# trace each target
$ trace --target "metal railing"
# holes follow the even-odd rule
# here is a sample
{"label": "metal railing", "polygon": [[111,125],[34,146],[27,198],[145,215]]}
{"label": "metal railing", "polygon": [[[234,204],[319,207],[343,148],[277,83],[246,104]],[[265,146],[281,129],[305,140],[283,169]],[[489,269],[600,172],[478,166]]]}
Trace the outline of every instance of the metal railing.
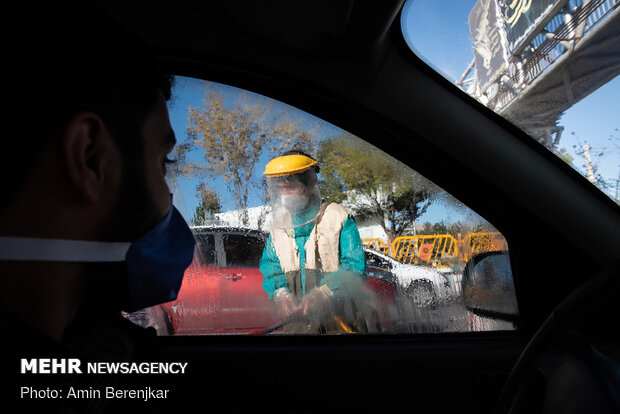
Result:
{"label": "metal railing", "polygon": [[474,255],[490,251],[500,251],[508,249],[506,239],[498,232],[474,232],[458,238],[449,234],[402,236],[398,237],[390,244],[378,238],[370,238],[362,240],[364,246],[384,253],[403,263],[428,266],[435,268],[462,268],[467,261]]}
{"label": "metal railing", "polygon": [[381,239],[379,238],[370,238],[366,239],[363,239],[363,246],[380,252],[384,254],[390,255],[391,250],[389,245]]}
{"label": "metal railing", "polygon": [[457,240],[452,235],[446,234],[441,235],[431,235],[405,236],[396,238],[392,244],[393,258],[404,263],[415,264],[419,264],[423,263],[435,267],[446,265],[440,261],[447,256],[456,257],[458,254]]}

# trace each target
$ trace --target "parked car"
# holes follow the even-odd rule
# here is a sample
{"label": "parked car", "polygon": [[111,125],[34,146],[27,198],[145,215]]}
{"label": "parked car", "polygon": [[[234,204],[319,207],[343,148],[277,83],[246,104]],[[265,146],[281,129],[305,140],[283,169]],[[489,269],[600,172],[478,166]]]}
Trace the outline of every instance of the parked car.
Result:
{"label": "parked car", "polygon": [[267,235],[259,231],[229,227],[197,227],[193,229],[197,242],[194,261],[186,271],[177,300],[161,305],[169,317],[172,334],[200,334],[250,331],[262,327],[268,327],[279,320],[274,307],[261,285],[262,279],[258,266]]}
{"label": "parked car", "polygon": [[394,276],[400,290],[404,296],[411,299],[416,306],[423,308],[432,308],[442,301],[446,301],[451,298],[451,287],[448,278],[440,272],[431,268],[410,264],[402,263],[387,255],[372,249],[364,248],[366,258],[368,266],[374,266],[389,270]]}
{"label": "parked car", "polygon": [[[263,277],[259,269],[259,263],[267,237],[266,233],[257,230],[233,227],[193,227],[197,243],[194,261],[185,273],[181,289],[176,300],[135,314],[132,318],[143,324],[151,324],[162,334],[191,335],[233,333],[240,334],[254,332],[271,326],[281,320],[273,303],[268,297],[262,286]],[[395,312],[392,305],[396,296],[396,278],[388,269],[377,264],[369,267],[368,276],[362,290],[373,296],[382,326],[389,326],[395,317]]]}

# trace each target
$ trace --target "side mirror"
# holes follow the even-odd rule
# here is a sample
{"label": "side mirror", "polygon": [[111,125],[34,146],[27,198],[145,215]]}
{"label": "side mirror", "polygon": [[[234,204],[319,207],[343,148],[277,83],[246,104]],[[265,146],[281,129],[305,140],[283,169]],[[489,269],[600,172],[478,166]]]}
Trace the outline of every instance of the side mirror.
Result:
{"label": "side mirror", "polygon": [[462,290],[465,307],[476,315],[515,322],[518,320],[519,313],[508,252],[488,252],[472,257],[465,267],[462,280]]}

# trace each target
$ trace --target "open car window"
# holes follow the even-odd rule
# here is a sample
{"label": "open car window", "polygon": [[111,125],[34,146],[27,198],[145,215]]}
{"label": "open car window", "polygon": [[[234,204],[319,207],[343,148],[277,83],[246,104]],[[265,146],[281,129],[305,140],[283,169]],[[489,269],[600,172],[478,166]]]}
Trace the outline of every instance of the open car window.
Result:
{"label": "open car window", "polygon": [[620,202],[620,143],[615,102],[620,91],[620,42],[617,35],[620,13],[618,0],[543,0],[533,1],[471,0],[455,2],[448,7],[443,3],[430,0],[407,0],[401,15],[402,34],[410,48],[438,72],[481,103],[515,124],[579,172],[616,202]]}
{"label": "open car window", "polygon": [[[169,167],[167,178],[177,207],[194,229],[199,245],[176,300],[151,310],[160,320],[153,322],[160,334],[328,334],[464,332],[517,329],[518,311],[508,254],[508,242],[495,227],[430,180],[364,140],[307,113],[255,93],[212,82],[177,76],[169,106],[171,121],[179,142],[173,155],[177,162]],[[288,229],[292,241],[275,249],[273,210],[263,171],[269,160],[293,148],[302,150],[319,161],[318,186],[321,201],[338,205],[346,212],[339,223],[322,229],[313,243],[308,242],[309,234]],[[300,290],[295,300],[300,307],[306,295],[319,288],[328,289],[328,305],[296,319],[285,318],[276,304],[276,289]],[[504,312],[511,317],[503,320],[486,318],[466,303],[465,298]],[[312,248],[319,257],[318,267],[286,269],[287,256],[305,262]],[[488,260],[474,269],[472,260],[486,254],[500,255],[500,259]],[[329,254],[317,246],[336,240],[335,254]],[[483,278],[494,272],[503,276],[500,284],[494,284]],[[329,258],[336,257],[336,268],[326,269]],[[495,269],[495,261],[503,265]]]}

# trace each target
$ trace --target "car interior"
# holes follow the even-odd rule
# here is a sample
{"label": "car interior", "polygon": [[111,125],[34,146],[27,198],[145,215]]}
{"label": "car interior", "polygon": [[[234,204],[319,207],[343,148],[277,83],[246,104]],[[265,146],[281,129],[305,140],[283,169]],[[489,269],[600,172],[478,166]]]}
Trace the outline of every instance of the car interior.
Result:
{"label": "car interior", "polygon": [[620,349],[617,304],[620,250],[620,207],[571,168],[520,129],[474,99],[430,67],[405,44],[399,22],[404,0],[366,1],[243,1],[94,3],[134,31],[150,45],[167,73],[213,81],[249,90],[286,103],[354,133],[429,178],[491,222],[507,239],[519,311],[518,330],[458,333],[331,336],[185,336],[156,338],[160,359],[189,362],[188,373],[173,379],[174,394],[167,402],[171,409],[202,409],[223,412],[417,412],[428,409],[438,412],[480,413],[489,412],[616,412],[620,407]]}

